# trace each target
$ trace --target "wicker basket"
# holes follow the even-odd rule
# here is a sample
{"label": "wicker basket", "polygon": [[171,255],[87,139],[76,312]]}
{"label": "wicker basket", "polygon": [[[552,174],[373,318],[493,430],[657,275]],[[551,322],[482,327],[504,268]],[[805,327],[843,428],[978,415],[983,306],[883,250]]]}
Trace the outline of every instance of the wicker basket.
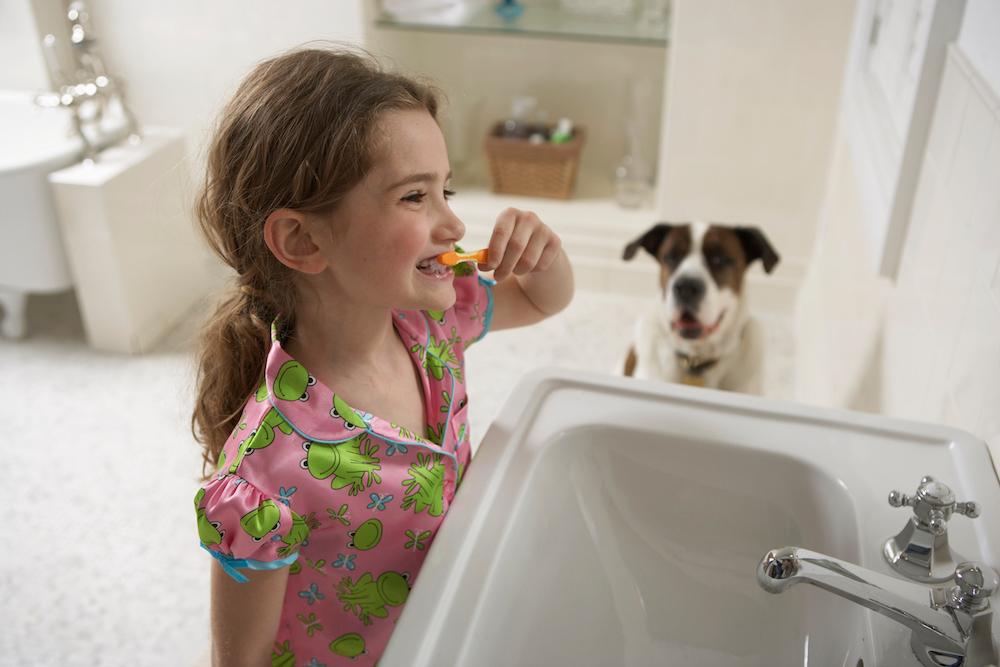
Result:
{"label": "wicker basket", "polygon": [[492,191],[496,193],[567,199],[571,196],[575,181],[585,136],[583,128],[576,126],[571,141],[560,144],[545,143],[533,144],[525,139],[501,137],[502,123],[497,123],[485,140],[484,146],[488,161]]}

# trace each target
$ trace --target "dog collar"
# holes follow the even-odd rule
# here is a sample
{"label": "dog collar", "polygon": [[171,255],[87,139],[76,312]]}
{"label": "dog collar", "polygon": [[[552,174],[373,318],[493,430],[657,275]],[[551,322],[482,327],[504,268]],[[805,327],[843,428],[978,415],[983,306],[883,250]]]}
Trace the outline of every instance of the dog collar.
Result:
{"label": "dog collar", "polygon": [[700,386],[704,386],[704,382],[703,373],[713,367],[718,361],[718,359],[701,360],[696,357],[687,355],[678,351],[675,354],[680,364],[684,371],[684,376],[681,381],[685,383]]}

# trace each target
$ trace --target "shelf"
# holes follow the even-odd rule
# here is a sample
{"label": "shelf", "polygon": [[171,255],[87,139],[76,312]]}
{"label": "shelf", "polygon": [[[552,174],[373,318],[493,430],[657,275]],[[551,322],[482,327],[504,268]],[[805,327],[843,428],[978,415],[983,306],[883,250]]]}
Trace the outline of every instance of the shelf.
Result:
{"label": "shelf", "polygon": [[599,197],[564,200],[495,194],[482,187],[456,185],[458,193],[451,203],[451,208],[467,227],[462,244],[467,248],[487,247],[498,214],[509,206],[535,212],[545,224],[559,234],[564,248],[572,263],[575,283],[579,289],[635,296],[648,293],[654,299],[658,270],[654,261],[627,262],[621,259],[622,248],[657,220],[655,211],[651,208],[629,209],[619,207],[612,198]]}
{"label": "shelf", "polygon": [[623,43],[644,46],[666,46],[669,20],[655,21],[638,20],[632,12],[621,16],[584,14],[563,9],[557,5],[531,4],[523,7],[523,13],[517,19],[507,20],[495,12],[495,2],[480,3],[470,2],[466,4],[453,4],[442,10],[394,14],[380,8],[376,15],[375,25],[382,28],[562,39],[569,40]]}
{"label": "shelf", "polygon": [[589,233],[600,237],[605,235],[609,229],[614,229],[627,237],[639,234],[656,221],[657,215],[651,204],[641,208],[622,208],[610,197],[576,197],[566,200],[491,193],[485,186],[464,185],[460,183],[455,186],[457,194],[451,201],[451,208],[471,230],[485,226],[491,228],[497,215],[506,208],[513,207],[536,212],[546,224],[559,233]]}
{"label": "shelf", "polygon": [[[494,194],[484,187],[458,183],[455,187],[458,193],[451,203],[451,208],[467,227],[462,245],[469,249],[487,246],[498,214],[509,206],[535,212],[543,222],[559,234],[563,246],[572,263],[575,283],[579,289],[629,296],[647,295],[653,304],[658,296],[659,265],[646,253],[641,253],[631,262],[621,258],[625,246],[662,218],[652,204],[636,209],[622,208],[611,197],[581,197],[565,200]],[[755,312],[779,316],[792,316],[798,293],[806,272],[806,264],[794,258],[783,258],[780,272],[767,276],[758,263],[745,276],[745,285]]]}

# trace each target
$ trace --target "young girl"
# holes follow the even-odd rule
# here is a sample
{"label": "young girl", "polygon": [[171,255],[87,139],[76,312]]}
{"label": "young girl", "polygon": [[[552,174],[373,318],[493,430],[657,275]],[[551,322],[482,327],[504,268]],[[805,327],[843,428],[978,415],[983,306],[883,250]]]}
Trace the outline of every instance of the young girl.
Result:
{"label": "young girl", "polygon": [[558,237],[533,214],[509,208],[498,215],[483,269],[493,270],[493,281],[480,276],[472,265],[442,266],[435,257],[455,248],[465,229],[448,205],[450,170],[444,139],[436,122],[437,100],[428,86],[382,70],[368,56],[308,48],[263,62],[244,80],[225,110],[208,156],[207,179],[198,204],[200,223],[214,251],[236,271],[236,287],[204,328],[193,426],[207,464],[216,470],[194,497],[200,543],[216,560],[212,573],[213,662],[217,665],[301,665],[373,664],[380,657],[471,458],[463,354],[489,330],[532,324],[564,308],[572,297],[572,274]]}

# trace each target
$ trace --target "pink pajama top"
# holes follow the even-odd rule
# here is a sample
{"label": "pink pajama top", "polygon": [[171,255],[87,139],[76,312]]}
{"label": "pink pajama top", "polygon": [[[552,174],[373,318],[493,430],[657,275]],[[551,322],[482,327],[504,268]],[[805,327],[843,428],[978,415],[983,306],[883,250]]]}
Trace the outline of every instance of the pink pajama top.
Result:
{"label": "pink pajama top", "polygon": [[464,371],[464,350],[487,332],[492,312],[492,282],[467,269],[455,275],[456,304],[446,312],[393,311],[393,323],[421,374],[429,432],[420,436],[344,402],[334,389],[321,384],[284,351],[274,334],[262,384],[248,400],[238,424],[224,446],[217,473],[194,496],[200,542],[237,581],[247,581],[240,569],[263,570],[291,566],[272,658],[272,665],[308,667],[374,664],[382,654],[429,548],[453,498],[471,456]]}

